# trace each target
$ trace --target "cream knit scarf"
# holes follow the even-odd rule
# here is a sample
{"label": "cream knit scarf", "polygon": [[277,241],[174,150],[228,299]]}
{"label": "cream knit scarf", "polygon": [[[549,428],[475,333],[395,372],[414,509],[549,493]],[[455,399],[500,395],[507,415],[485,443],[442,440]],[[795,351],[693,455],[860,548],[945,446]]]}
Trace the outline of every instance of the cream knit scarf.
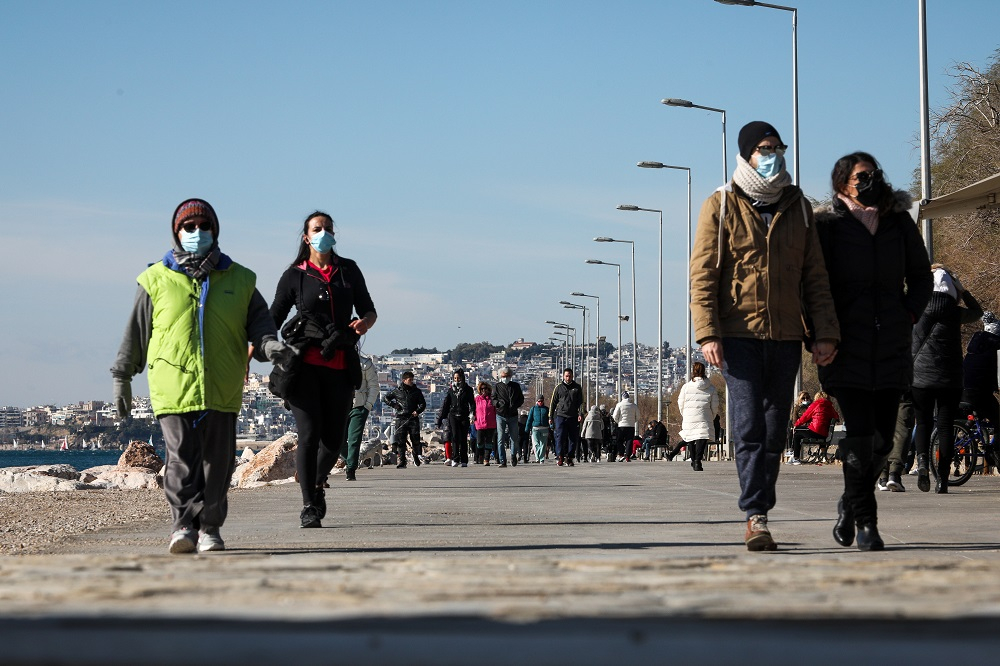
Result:
{"label": "cream knit scarf", "polygon": [[768,204],[776,203],[781,197],[783,189],[793,181],[784,167],[776,176],[764,179],[742,156],[737,155],[737,167],[734,173],[733,180],[736,185],[753,200]]}

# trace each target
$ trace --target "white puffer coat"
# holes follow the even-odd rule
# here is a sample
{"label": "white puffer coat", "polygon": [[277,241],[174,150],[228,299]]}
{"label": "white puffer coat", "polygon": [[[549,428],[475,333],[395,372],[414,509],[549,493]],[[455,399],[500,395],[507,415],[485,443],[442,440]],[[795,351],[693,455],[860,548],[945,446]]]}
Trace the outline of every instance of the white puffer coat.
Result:
{"label": "white puffer coat", "polygon": [[635,428],[638,422],[638,407],[630,398],[624,398],[618,402],[612,414],[612,418],[620,428]]}
{"label": "white puffer coat", "polygon": [[686,443],[704,439],[709,440],[714,440],[714,418],[719,412],[719,397],[715,387],[704,378],[696,377],[689,381],[681,388],[678,398],[678,406],[682,419],[682,428],[679,435]]}

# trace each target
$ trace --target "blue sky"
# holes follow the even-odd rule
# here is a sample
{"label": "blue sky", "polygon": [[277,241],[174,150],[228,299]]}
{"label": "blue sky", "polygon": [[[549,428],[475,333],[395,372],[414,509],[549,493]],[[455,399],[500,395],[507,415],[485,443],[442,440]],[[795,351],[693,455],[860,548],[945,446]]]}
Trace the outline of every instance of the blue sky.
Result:
{"label": "blue sky", "polygon": [[[363,345],[372,354],[410,345],[449,348],[461,341],[545,340],[551,334],[546,319],[577,323],[581,317],[557,304],[575,290],[602,296],[602,332],[611,332],[616,305],[614,270],[583,264],[588,257],[623,263],[623,311],[631,312],[627,245],[593,243],[595,235],[636,240],[638,340],[653,345],[656,337],[656,216],[614,210],[621,203],[664,209],[664,338],[683,345],[686,199],[684,172],[639,170],[636,161],[652,160],[692,167],[694,210],[721,181],[720,115],[662,106],[660,98],[678,97],[727,110],[730,170],[735,163],[737,132],[748,120],[767,119],[792,143],[791,13],[761,8],[727,7],[708,0],[657,2],[63,2],[6,0],[0,8],[0,277],[3,287],[0,404],[26,405],[111,398],[109,371],[135,291],[135,276],[168,247],[170,215],[178,202],[193,195],[209,200],[220,214],[222,250],[257,272],[259,289],[270,302],[278,276],[292,258],[303,217],[316,207],[331,212],[338,225],[338,251],[360,262],[381,317]],[[802,188],[815,198],[825,197],[830,167],[837,157],[859,148],[874,153],[895,185],[908,186],[919,159],[917,0],[799,0],[800,129]],[[948,67],[961,60],[983,65],[999,45],[992,28],[993,2],[928,0],[931,105],[947,101]],[[146,393],[144,375],[136,379],[135,393]]]}

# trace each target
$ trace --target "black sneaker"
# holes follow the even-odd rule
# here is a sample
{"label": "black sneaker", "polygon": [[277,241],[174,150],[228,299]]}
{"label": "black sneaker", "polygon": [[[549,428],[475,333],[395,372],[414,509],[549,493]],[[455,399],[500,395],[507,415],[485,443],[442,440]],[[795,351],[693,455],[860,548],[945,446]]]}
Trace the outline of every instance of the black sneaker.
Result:
{"label": "black sneaker", "polygon": [[345,477],[347,481],[355,481],[356,479],[356,474],[354,469],[349,468],[346,470],[346,474]]}
{"label": "black sneaker", "polygon": [[305,505],[300,514],[300,528],[318,528],[322,527],[319,515],[317,508],[312,505]]}
{"label": "black sneaker", "polygon": [[419,466],[421,465],[421,461],[420,460],[419,455],[414,455],[414,462],[415,466]]}

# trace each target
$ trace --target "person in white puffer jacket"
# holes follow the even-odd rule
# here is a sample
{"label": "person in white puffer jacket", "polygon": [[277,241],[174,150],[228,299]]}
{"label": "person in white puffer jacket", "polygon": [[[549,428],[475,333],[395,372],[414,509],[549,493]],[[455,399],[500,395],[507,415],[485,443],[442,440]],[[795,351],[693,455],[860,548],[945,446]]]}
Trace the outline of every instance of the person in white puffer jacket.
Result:
{"label": "person in white puffer jacket", "polygon": [[719,411],[719,396],[715,388],[707,381],[705,364],[696,361],[692,366],[692,378],[681,389],[678,396],[678,406],[682,419],[682,428],[679,434],[682,440],[688,443],[692,468],[696,471],[703,471],[702,462],[708,441],[714,438],[714,420]]}
{"label": "person in white puffer jacket", "polygon": [[355,481],[359,458],[359,453],[369,414],[379,396],[378,373],[370,357],[360,355],[362,374],[362,384],[355,392],[352,410],[349,414],[346,440],[341,453],[346,459],[346,480]]}
{"label": "person in white puffer jacket", "polygon": [[631,401],[629,392],[622,392],[622,400],[618,402],[612,414],[612,419],[617,425],[617,434],[615,447],[616,451],[613,453],[609,451],[608,461],[612,462],[617,459],[616,455],[624,455],[625,462],[630,462],[632,451],[632,443],[634,439],[639,416],[637,405]]}

